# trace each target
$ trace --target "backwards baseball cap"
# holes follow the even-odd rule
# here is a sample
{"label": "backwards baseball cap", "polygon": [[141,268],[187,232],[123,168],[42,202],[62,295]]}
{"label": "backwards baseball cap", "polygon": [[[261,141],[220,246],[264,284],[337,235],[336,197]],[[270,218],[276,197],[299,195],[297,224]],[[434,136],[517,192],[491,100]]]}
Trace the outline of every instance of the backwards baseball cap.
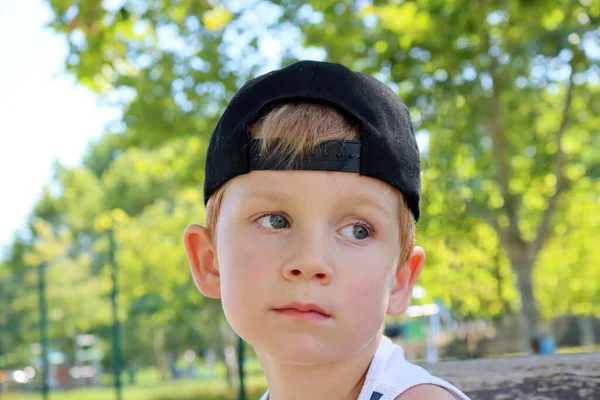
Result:
{"label": "backwards baseball cap", "polygon": [[278,104],[289,102],[322,103],[333,107],[350,120],[358,125],[360,130],[360,141],[333,141],[322,143],[318,149],[295,164],[294,169],[356,172],[385,182],[396,188],[401,192],[416,220],[420,217],[420,193],[421,189],[419,151],[409,113],[405,105],[389,87],[373,77],[359,72],[355,72],[339,64],[313,61],[300,61],[282,69],[273,71],[248,81],[233,97],[221,117],[210,139],[206,161],[204,191],[205,204],[217,189],[231,179],[255,170],[282,170],[291,168],[282,162],[262,157],[256,144],[261,141],[251,139],[249,127],[257,121],[266,110]]}

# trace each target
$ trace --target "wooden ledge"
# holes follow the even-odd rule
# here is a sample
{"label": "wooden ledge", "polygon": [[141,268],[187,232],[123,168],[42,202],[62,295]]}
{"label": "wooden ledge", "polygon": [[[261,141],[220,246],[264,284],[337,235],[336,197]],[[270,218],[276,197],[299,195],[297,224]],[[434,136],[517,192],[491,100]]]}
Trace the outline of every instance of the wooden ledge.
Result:
{"label": "wooden ledge", "polygon": [[600,400],[600,352],[588,353],[564,354],[483,359],[439,362],[435,364],[421,364],[431,373],[448,381],[462,390],[474,400],[517,399],[587,399]]}

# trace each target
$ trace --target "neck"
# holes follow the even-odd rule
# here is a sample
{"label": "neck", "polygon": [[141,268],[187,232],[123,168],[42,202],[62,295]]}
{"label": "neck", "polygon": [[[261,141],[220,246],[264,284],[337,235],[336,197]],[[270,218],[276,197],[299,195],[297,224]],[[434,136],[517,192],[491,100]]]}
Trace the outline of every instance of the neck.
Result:
{"label": "neck", "polygon": [[329,363],[309,366],[291,364],[273,358],[257,350],[257,355],[261,363],[269,388],[269,400],[328,400],[333,399],[356,400],[359,396],[372,360],[380,341],[380,336],[376,336],[365,348],[349,357]]}

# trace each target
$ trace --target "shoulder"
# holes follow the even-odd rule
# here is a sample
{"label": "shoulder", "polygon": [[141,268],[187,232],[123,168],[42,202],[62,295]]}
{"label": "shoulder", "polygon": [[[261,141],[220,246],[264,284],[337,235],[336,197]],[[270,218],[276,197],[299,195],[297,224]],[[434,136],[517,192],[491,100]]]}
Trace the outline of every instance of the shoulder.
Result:
{"label": "shoulder", "polygon": [[439,386],[431,384],[420,384],[409,389],[394,399],[397,400],[413,400],[411,399],[420,400],[455,400],[455,398],[450,392],[443,388]]}

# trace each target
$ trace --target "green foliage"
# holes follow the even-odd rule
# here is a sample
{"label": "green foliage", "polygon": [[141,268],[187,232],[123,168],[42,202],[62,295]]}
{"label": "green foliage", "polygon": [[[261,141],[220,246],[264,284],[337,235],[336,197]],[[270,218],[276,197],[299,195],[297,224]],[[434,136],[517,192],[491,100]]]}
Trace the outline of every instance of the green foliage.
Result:
{"label": "green foliage", "polygon": [[325,1],[282,1],[264,2],[130,1],[114,2],[47,0],[55,16],[49,25],[68,41],[70,52],[64,66],[82,84],[123,107],[123,118],[87,150],[82,167],[68,168],[56,164],[55,181],[45,189],[32,214],[29,238],[17,238],[0,267],[0,279],[11,279],[0,296],[10,306],[0,323],[11,328],[1,339],[26,362],[28,344],[37,340],[34,265],[43,259],[48,262],[52,337],[59,340],[79,330],[107,335],[109,276],[106,229],[115,230],[125,347],[128,357],[141,359],[145,353],[157,353],[157,359],[189,348],[222,347],[229,338],[218,303],[201,298],[194,287],[181,244],[181,234],[187,223],[205,221],[201,190],[208,137],[228,99],[247,78],[303,57],[325,58],[374,75],[389,84],[409,106],[423,154],[423,218],[418,230],[418,242],[428,250],[428,260],[420,282],[427,289],[427,301],[440,297],[457,314],[468,317],[496,317],[522,308],[534,326],[540,313],[544,318],[573,313],[598,315],[600,264],[594,254],[599,235],[600,152],[600,91],[598,62],[600,5],[590,1],[522,2],[431,0],[379,2]]}
{"label": "green foliage", "polygon": [[[90,255],[83,253],[73,255],[69,254],[69,249],[73,240],[71,232],[66,228],[57,233],[52,226],[42,219],[35,223],[36,240],[31,250],[24,255],[24,262],[32,268],[36,267],[42,262],[46,267],[48,313],[51,336],[56,338],[64,335],[71,337],[78,332],[88,332],[96,326],[110,323],[110,311],[104,304],[101,277],[92,275]],[[13,304],[29,309],[36,309],[38,304],[38,291],[28,291],[18,298]],[[35,277],[37,281],[37,276],[30,274],[29,279]],[[72,301],[79,298],[81,301]]]}
{"label": "green foliage", "polygon": [[[311,2],[314,18],[292,13],[293,3],[286,4],[290,18],[304,33],[304,45],[324,48],[327,58],[375,75],[387,81],[407,103],[414,119],[416,132],[427,143],[423,150],[424,214],[418,239],[433,252],[422,282],[436,295],[455,305],[463,314],[474,315],[498,314],[519,306],[514,289],[517,282],[524,312],[535,331],[538,317],[536,298],[528,293],[534,290],[545,316],[574,312],[592,313],[597,284],[589,283],[582,293],[575,282],[567,292],[561,284],[549,292],[543,277],[555,277],[560,268],[562,281],[578,282],[586,276],[600,273],[600,262],[589,259],[586,274],[581,274],[575,265],[587,259],[590,249],[573,233],[569,242],[571,258],[549,257],[554,239],[553,222],[562,219],[569,220],[581,180],[597,178],[599,162],[597,155],[600,95],[598,81],[598,33],[595,29],[600,18],[600,7],[587,2],[532,3],[528,2],[418,1],[373,3],[359,9],[354,2]],[[597,199],[576,204],[585,207],[587,216],[597,214],[600,206]],[[598,230],[586,229],[591,241],[598,240]],[[561,296],[550,296],[559,288]],[[530,280],[535,265],[535,282]]]}
{"label": "green foliage", "polygon": [[[564,212],[553,228],[554,236],[540,255],[539,266],[536,270],[535,281],[539,288],[539,299],[541,307],[547,317],[571,314],[600,316],[600,291],[597,284],[598,268],[597,252],[598,234],[600,230],[600,216],[598,205],[600,201],[600,180],[582,179],[570,193],[571,201],[564,203]],[[544,265],[551,265],[553,269],[549,271]]]}

